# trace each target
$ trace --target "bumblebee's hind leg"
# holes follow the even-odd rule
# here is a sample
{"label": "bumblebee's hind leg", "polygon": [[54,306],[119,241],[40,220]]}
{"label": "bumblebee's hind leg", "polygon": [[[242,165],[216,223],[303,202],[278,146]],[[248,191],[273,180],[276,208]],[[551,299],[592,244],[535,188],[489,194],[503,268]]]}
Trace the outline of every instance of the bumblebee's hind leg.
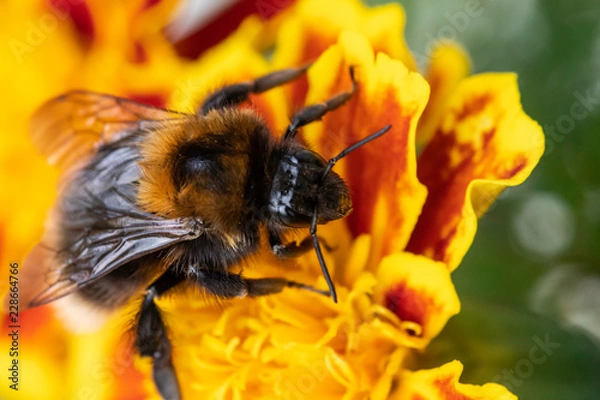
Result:
{"label": "bumblebee's hind leg", "polygon": [[184,280],[184,275],[178,274],[170,269],[149,287],[144,298],[138,319],[136,330],[136,347],[141,356],[152,357],[153,367],[153,378],[157,388],[163,399],[168,400],[177,400],[181,399],[180,391],[171,356],[172,349],[163,320],[154,300]]}
{"label": "bumblebee's hind leg", "polygon": [[223,87],[212,94],[205,100],[199,111],[200,114],[205,115],[211,110],[218,109],[239,104],[247,100],[250,94],[256,94],[261,93],[294,80],[303,74],[307,70],[308,65],[297,68],[290,68],[276,71],[258,78],[253,81],[244,82]]}
{"label": "bumblebee's hind leg", "polygon": [[[172,347],[168,337],[165,324],[154,300],[184,280],[186,275],[176,272],[173,268],[168,270],[147,289],[139,315],[136,330],[136,347],[141,356],[153,357],[153,379],[162,398],[166,400],[181,400],[179,384],[172,361]],[[244,278],[240,275],[211,270],[198,270],[196,283],[210,293],[223,298],[248,297],[255,297],[277,293],[288,287],[311,291],[327,296],[330,292],[319,290],[311,286],[281,278],[262,278],[254,279]]]}

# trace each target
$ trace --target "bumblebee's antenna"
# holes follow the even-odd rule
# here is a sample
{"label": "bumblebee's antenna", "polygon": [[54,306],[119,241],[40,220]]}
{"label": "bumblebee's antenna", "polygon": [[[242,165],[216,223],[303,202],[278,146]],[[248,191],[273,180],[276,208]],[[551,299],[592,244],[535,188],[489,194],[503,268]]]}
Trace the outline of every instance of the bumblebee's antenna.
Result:
{"label": "bumblebee's antenna", "polygon": [[317,234],[317,217],[318,215],[316,206],[315,206],[310,232],[313,240],[313,244],[317,255],[322,272],[328,285],[330,294],[334,303],[337,303],[337,296],[334,283],[333,283],[330,275],[324,260],[320,244],[318,240]]}
{"label": "bumblebee's antenna", "polygon": [[[322,251],[317,236],[317,227],[318,211],[315,205],[310,231],[313,240],[313,244],[324,276],[329,288],[330,294],[334,303],[337,303],[337,296],[334,283],[333,283],[323,257]],[[383,135],[391,129],[391,125],[389,125],[374,133],[345,149],[336,156],[330,159],[321,179],[322,182],[335,164],[339,160],[358,148]]]}
{"label": "bumblebee's antenna", "polygon": [[389,125],[354,144],[340,152],[338,155],[330,159],[327,167],[326,168],[322,178],[321,179],[323,180],[333,167],[337,161],[349,154],[351,152],[373,140],[381,136],[391,129],[392,125]]}

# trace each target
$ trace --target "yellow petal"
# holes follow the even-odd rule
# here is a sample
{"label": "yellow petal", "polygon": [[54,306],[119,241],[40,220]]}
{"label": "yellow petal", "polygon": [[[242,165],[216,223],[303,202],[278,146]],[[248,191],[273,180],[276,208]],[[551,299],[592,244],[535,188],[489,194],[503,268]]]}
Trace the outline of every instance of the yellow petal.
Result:
{"label": "yellow petal", "polygon": [[[275,66],[283,68],[295,65],[302,65],[315,60],[331,45],[336,43],[341,32],[347,30],[359,33],[364,36],[376,52],[384,52],[392,58],[399,59],[412,70],[416,70],[416,64],[404,41],[403,34],[405,22],[405,14],[403,8],[397,4],[391,4],[370,8],[365,6],[360,0],[337,0],[324,2],[316,0],[302,0],[281,15],[286,21],[282,23],[278,33],[273,61]],[[304,104],[304,98],[307,88],[306,81],[301,79],[299,82],[291,84],[288,89],[289,96],[293,99],[292,103],[296,109]]]}
{"label": "yellow petal", "polygon": [[463,368],[462,364],[458,361],[453,361],[440,367],[431,370],[405,371],[400,375],[397,391],[389,398],[392,400],[515,400],[518,398],[501,385],[494,383],[489,383],[482,385],[473,385],[460,383],[458,380],[462,372]]}
{"label": "yellow petal", "polygon": [[473,241],[477,225],[477,216],[481,215],[505,187],[520,184],[527,178],[539,160],[544,150],[544,141],[541,127],[523,112],[515,74],[495,74],[491,73],[474,76],[462,81],[445,112],[434,136],[418,159],[418,178],[428,187],[429,195],[406,250],[447,263],[450,270],[454,270],[459,264]]}
{"label": "yellow petal", "polygon": [[461,80],[465,78],[469,74],[470,66],[470,62],[467,54],[465,50],[457,44],[451,43],[443,43],[436,47],[431,56],[431,61],[425,76],[431,88],[431,95],[428,103],[419,122],[417,130],[417,146],[425,145],[432,137],[440,122],[447,105],[458,86]]}
{"label": "yellow petal", "polygon": [[417,219],[426,196],[426,190],[416,177],[416,167],[414,138],[417,121],[427,101],[429,92],[427,84],[421,76],[408,70],[402,63],[380,52],[375,58],[368,42],[362,35],[347,31],[342,34],[338,44],[329,48],[309,70],[310,88],[306,103],[317,103],[350,89],[349,67],[354,66],[358,88],[350,100],[340,108],[326,115],[320,123],[313,123],[305,128],[305,136],[325,158],[334,156],[341,150],[390,124],[392,128],[388,133],[353,152],[337,164],[335,170],[346,180],[353,195],[354,211],[346,220],[354,237],[367,232],[372,235],[371,265],[383,255],[403,250]]}
{"label": "yellow petal", "polygon": [[421,327],[421,332],[404,331],[407,336],[418,336],[420,340],[414,342],[417,347],[424,347],[432,339],[438,335],[450,317],[458,313],[460,309],[460,303],[451,280],[449,271],[443,263],[433,261],[425,257],[406,253],[397,253],[386,257],[381,261],[377,273],[377,286],[375,292],[375,300],[386,307],[396,315],[400,321],[416,323]]}
{"label": "yellow petal", "polygon": [[366,268],[368,260],[369,250],[371,243],[371,239],[370,235],[359,235],[353,242],[348,255],[348,260],[345,266],[341,272],[343,275],[340,280],[346,285],[350,287],[354,285],[358,277]]}
{"label": "yellow petal", "polygon": [[[397,4],[389,4],[371,8],[364,5],[360,0],[336,0],[325,2],[321,2],[317,0],[302,0],[286,12],[286,23],[281,27],[277,41],[277,52],[274,57],[275,65],[295,65],[313,60],[332,44],[336,42],[340,33],[345,30],[350,30],[364,35],[378,52],[384,52],[394,58],[400,59],[414,71],[415,63],[407,48],[403,36],[405,21],[405,14],[403,8]],[[292,36],[297,32],[301,36]],[[290,43],[298,44],[290,47]]]}

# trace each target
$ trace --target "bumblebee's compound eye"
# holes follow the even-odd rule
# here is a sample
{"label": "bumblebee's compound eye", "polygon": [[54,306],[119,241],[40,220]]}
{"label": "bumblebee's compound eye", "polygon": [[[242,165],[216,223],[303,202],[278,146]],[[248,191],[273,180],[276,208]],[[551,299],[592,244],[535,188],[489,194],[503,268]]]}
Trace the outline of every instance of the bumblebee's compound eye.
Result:
{"label": "bumblebee's compound eye", "polygon": [[324,167],[327,165],[327,161],[319,154],[311,150],[307,149],[301,149],[296,151],[291,158],[294,158],[298,164],[309,165],[319,167]]}
{"label": "bumblebee's compound eye", "polygon": [[293,208],[286,207],[286,215],[282,216],[282,220],[287,226],[292,227],[305,227],[310,225],[312,221],[312,212],[308,209],[304,209],[308,213],[301,214],[292,209]]}
{"label": "bumblebee's compound eye", "polygon": [[331,170],[321,184],[317,196],[318,212],[318,223],[322,224],[331,221],[346,217],[352,210],[352,199],[348,188],[340,176]]}

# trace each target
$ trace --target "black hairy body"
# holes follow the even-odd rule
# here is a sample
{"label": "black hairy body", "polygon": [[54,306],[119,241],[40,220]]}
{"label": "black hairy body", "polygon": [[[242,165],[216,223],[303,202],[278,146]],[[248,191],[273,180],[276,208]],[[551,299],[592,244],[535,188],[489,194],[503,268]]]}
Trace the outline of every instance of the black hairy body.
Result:
{"label": "black hairy body", "polygon": [[[163,127],[160,132],[140,132],[101,149],[65,190],[64,201],[79,202],[78,196],[86,196],[81,190],[81,182],[95,182],[99,163],[106,162],[108,167],[102,170],[103,179],[108,177],[107,190],[118,188],[131,191],[132,205],[142,212],[171,219],[196,219],[202,230],[198,237],[171,245],[124,265],[78,290],[81,296],[99,307],[121,306],[169,267],[191,278],[209,269],[226,274],[230,268],[257,251],[260,243],[261,213],[265,213],[268,203],[268,194],[273,178],[269,164],[277,164],[277,155],[281,153],[280,144],[272,138],[262,121],[249,110],[231,110],[226,113],[214,113],[205,118],[193,115],[186,121],[170,127]],[[62,248],[70,248],[78,239],[76,234],[63,236]],[[103,215],[98,215],[98,219],[90,223],[92,227],[102,223]],[[128,148],[132,156],[122,159],[123,148]],[[115,175],[122,171],[128,171],[127,180]],[[214,295],[222,296],[221,289],[211,288]],[[104,189],[95,188],[95,192],[104,193]],[[65,268],[64,274],[74,273]],[[114,158],[120,158],[122,162],[115,162]]]}

